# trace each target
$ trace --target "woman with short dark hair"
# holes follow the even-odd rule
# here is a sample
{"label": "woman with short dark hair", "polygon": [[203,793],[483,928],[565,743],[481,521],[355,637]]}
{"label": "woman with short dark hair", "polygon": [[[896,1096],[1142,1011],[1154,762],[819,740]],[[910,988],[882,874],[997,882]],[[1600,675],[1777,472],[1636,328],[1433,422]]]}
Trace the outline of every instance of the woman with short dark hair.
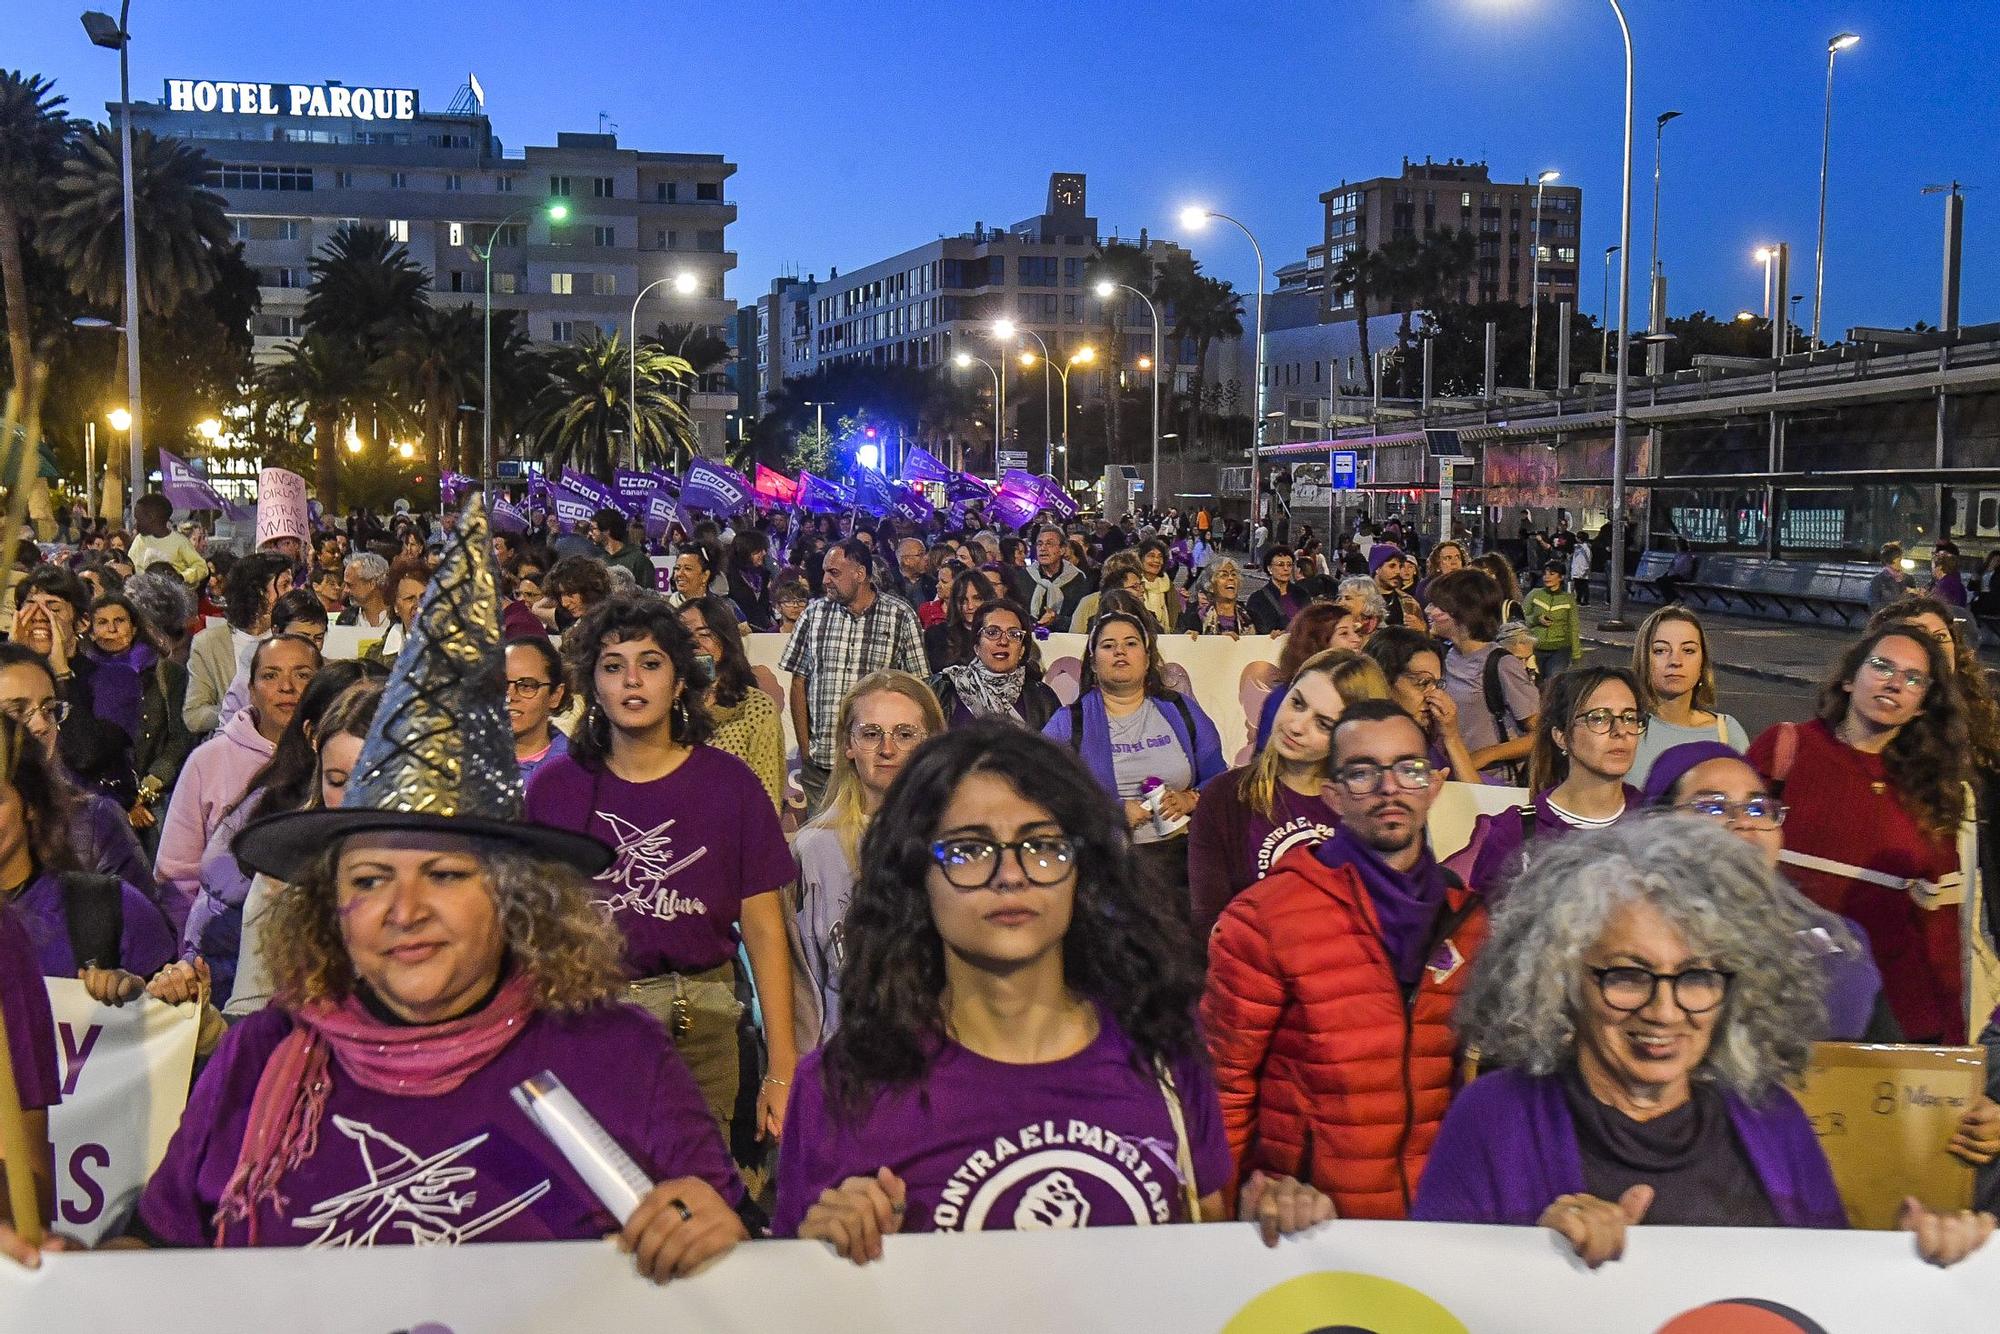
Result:
{"label": "woman with short dark hair", "polygon": [[703,699],[714,728],[709,744],[742,760],[759,779],[776,808],[783,811],[786,776],[783,726],[775,701],[758,684],[744,646],[736,605],[730,600],[710,595],[689,601],[679,608],[680,621],[695,641],[697,667],[704,681]]}
{"label": "woman with short dark hair", "polygon": [[949,726],[959,727],[989,716],[1017,722],[1039,732],[1060,706],[1059,699],[1043,679],[1031,614],[1023,604],[1004,598],[983,603],[974,613],[970,628],[974,651],[971,660],[948,666],[932,678],[931,685]]}
{"label": "woman with short dark hair", "polygon": [[1450,644],[1452,650],[1443,664],[1445,688],[1457,704],[1460,732],[1482,774],[1497,781],[1522,782],[1539,708],[1539,692],[1522,659],[1494,642],[1500,630],[1503,589],[1484,569],[1468,568],[1438,577],[1429,587],[1429,601],[1424,609],[1432,634]]}

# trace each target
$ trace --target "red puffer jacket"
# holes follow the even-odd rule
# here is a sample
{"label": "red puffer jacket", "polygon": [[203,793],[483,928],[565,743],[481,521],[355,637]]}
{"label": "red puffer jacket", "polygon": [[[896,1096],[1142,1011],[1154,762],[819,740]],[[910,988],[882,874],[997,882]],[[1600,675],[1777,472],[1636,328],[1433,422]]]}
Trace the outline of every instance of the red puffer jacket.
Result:
{"label": "red puffer jacket", "polygon": [[1457,1081],[1451,1013],[1489,926],[1483,899],[1457,884],[1449,891],[1426,969],[1413,995],[1406,999],[1384,945],[1371,899],[1353,868],[1325,866],[1309,847],[1287,853],[1270,875],[1234,899],[1214,930],[1202,1014],[1238,1176],[1255,1169],[1299,1178],[1328,1193],[1342,1217],[1405,1218]]}

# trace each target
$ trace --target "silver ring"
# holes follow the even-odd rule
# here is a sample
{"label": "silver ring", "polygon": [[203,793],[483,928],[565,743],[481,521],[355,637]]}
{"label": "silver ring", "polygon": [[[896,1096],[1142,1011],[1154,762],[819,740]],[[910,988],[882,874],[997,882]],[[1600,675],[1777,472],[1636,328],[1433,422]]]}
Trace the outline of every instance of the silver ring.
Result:
{"label": "silver ring", "polygon": [[683,1222],[692,1221],[692,1212],[682,1199],[675,1197],[670,1199],[669,1203],[675,1208]]}

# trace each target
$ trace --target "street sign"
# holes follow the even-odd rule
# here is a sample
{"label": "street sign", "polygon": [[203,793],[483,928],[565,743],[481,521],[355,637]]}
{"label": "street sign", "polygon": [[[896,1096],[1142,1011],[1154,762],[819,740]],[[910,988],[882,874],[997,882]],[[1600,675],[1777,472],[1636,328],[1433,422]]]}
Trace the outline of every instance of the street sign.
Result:
{"label": "street sign", "polygon": [[1331,486],[1333,490],[1358,490],[1358,451],[1334,451],[1331,455]]}
{"label": "street sign", "polygon": [[1000,466],[1003,471],[1009,469],[1025,470],[1028,465],[1028,452],[1024,450],[1013,450],[1001,449],[999,453]]}

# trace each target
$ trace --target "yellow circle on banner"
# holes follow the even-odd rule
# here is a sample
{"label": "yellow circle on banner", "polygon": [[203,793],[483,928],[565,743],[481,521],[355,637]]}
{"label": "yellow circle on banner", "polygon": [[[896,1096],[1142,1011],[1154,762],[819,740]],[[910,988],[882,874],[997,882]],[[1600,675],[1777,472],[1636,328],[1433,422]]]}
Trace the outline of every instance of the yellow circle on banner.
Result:
{"label": "yellow circle on banner", "polygon": [[1315,1334],[1320,1331],[1360,1334],[1468,1334],[1467,1327],[1434,1299],[1413,1288],[1376,1275],[1349,1272],[1327,1271],[1295,1277],[1263,1292],[1249,1302],[1225,1326],[1222,1334]]}

